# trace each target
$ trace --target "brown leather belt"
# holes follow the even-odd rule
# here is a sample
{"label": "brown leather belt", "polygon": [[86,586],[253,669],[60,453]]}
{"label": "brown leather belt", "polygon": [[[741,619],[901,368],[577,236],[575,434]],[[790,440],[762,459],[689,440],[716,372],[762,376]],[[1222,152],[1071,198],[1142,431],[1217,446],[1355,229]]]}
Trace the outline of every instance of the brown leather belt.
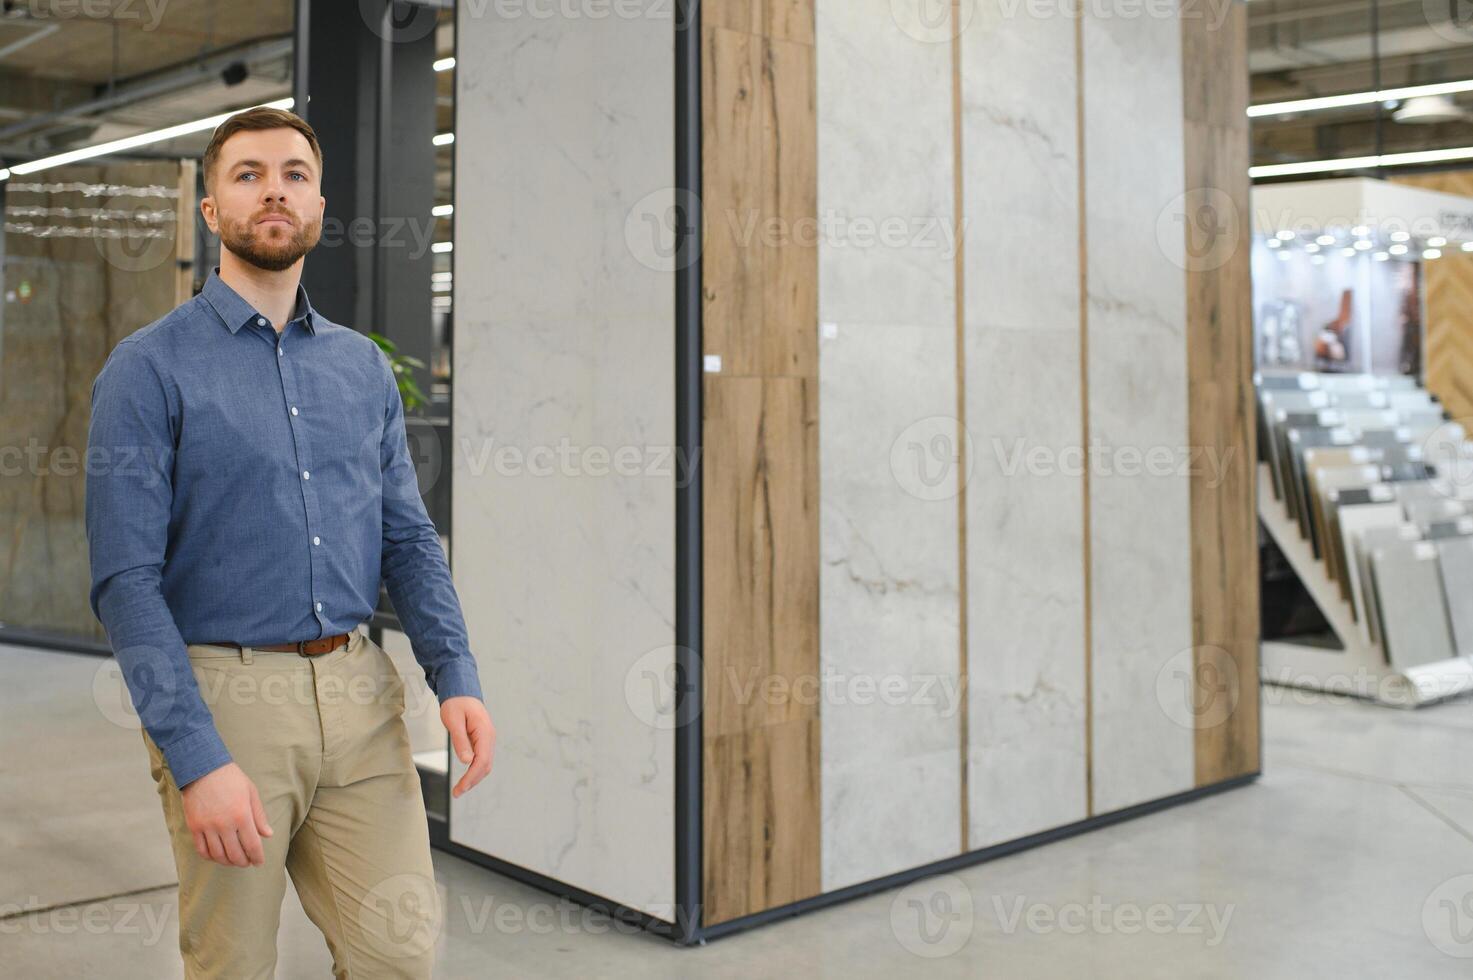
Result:
{"label": "brown leather belt", "polygon": [[[344,645],[350,640],[351,635],[347,632],[315,639],[299,641],[292,643],[251,645],[251,649],[258,650],[288,652],[296,652],[301,656],[308,657],[326,654]],[[236,642],[226,641],[209,644],[212,645],[234,647],[238,649],[243,645]]]}

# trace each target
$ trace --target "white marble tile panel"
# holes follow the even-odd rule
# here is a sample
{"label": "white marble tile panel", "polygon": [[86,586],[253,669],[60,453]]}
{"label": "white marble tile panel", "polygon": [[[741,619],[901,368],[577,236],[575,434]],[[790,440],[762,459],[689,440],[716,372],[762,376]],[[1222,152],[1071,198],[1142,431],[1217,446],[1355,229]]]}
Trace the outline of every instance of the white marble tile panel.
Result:
{"label": "white marble tile panel", "polygon": [[451,804],[451,838],[466,846],[668,920],[674,900],[674,734],[636,698],[625,697],[631,678],[666,677],[673,662],[674,573],[673,278],[657,247],[639,239],[645,217],[666,221],[673,180],[673,26],[657,18],[498,17],[495,7],[459,10],[455,303],[452,567],[499,740],[494,770],[482,786]]}
{"label": "white marble tile panel", "polygon": [[1157,690],[1170,690],[1173,665],[1192,664],[1192,583],[1188,479],[1181,469],[1188,451],[1185,232],[1168,218],[1184,188],[1180,21],[1174,17],[1142,16],[1126,19],[1087,9],[1083,23],[1084,141],[1087,254],[1089,435],[1097,460],[1089,483],[1092,634],[1093,763],[1094,811],[1099,814],[1189,789],[1194,785],[1194,731],[1168,716]]}

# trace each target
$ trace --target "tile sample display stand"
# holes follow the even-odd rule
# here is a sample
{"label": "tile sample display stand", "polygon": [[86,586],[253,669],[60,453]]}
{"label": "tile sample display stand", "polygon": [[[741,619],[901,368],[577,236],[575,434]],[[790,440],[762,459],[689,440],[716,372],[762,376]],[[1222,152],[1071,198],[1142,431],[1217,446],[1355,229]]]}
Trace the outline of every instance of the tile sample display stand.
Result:
{"label": "tile sample display stand", "polygon": [[1338,585],[1327,576],[1324,565],[1313,557],[1310,542],[1301,536],[1296,521],[1287,514],[1281,501],[1274,498],[1268,463],[1259,463],[1259,514],[1262,525],[1283,554],[1343,646],[1339,650],[1286,639],[1264,640],[1261,648],[1262,680],[1269,684],[1357,696],[1391,706],[1414,707],[1473,691],[1473,659],[1457,657],[1398,670],[1391,666],[1380,643],[1367,640],[1356,622],[1350,604],[1343,599]]}

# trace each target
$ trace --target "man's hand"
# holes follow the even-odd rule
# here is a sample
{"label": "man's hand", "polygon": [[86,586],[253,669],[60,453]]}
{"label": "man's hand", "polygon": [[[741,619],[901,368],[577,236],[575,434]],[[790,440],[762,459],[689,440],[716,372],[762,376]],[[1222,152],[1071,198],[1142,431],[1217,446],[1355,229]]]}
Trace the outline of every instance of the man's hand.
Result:
{"label": "man's hand", "polygon": [[450,734],[452,745],[457,756],[468,768],[452,790],[452,796],[457,798],[480,782],[491,769],[495,740],[495,731],[486,708],[479,698],[468,696],[450,697],[442,703],[440,713],[442,722]]}
{"label": "man's hand", "polygon": [[187,784],[181,792],[186,822],[193,834],[196,851],[203,857],[221,864],[242,867],[264,864],[264,851],[260,838],[273,836],[256,786],[234,762],[216,769]]}

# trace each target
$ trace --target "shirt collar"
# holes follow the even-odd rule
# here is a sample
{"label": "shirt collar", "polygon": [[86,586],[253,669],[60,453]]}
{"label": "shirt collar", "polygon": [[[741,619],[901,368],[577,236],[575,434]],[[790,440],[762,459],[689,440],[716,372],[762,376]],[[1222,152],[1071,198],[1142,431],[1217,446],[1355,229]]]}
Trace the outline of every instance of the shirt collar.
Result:
{"label": "shirt collar", "polygon": [[[250,304],[219,277],[219,266],[212,269],[200,293],[217,313],[233,335],[243,326],[261,315]],[[315,335],[315,321],[317,314],[310,304],[305,288],[298,282],[296,301],[291,320],[302,319],[308,332]]]}

